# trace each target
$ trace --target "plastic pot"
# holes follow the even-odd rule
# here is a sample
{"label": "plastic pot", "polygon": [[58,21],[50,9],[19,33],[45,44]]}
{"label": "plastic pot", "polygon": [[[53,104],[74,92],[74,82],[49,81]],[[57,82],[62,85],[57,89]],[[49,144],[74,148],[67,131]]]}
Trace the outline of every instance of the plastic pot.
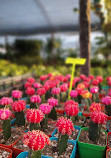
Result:
{"label": "plastic pot", "polygon": [[[12,148],[13,154],[13,158],[15,158],[22,152],[24,152],[24,150],[17,148],[14,147],[19,140],[22,139],[23,135],[20,137],[13,143]],[[51,135],[47,135],[50,137],[51,137]]]}
{"label": "plastic pot", "polygon": [[12,150],[4,147],[0,146],[0,149],[3,150],[4,150],[10,153],[8,157],[5,158],[12,158]]}
{"label": "plastic pot", "polygon": [[[76,140],[72,140],[74,141],[77,141],[79,137],[78,138],[80,131],[81,127],[77,126],[74,126],[74,128],[79,130],[79,132]],[[56,137],[53,135],[57,134],[57,128],[55,128],[55,129],[51,135],[52,137]]]}
{"label": "plastic pot", "polygon": [[107,149],[106,152],[106,158],[108,158],[107,155],[108,153],[111,149]]}
{"label": "plastic pot", "polygon": [[107,135],[107,149],[111,148],[108,146],[108,138],[110,134],[111,136],[111,132],[108,132]]}
{"label": "plastic pot", "polygon": [[[75,141],[72,141],[68,140],[68,143],[72,143],[70,144],[74,145],[73,151],[72,152],[70,156],[70,158],[75,158],[76,154],[77,145]],[[19,158],[26,158],[27,155],[28,157],[28,152],[26,151],[21,153],[16,157]],[[57,142],[57,138],[55,137],[51,137],[50,139],[51,141],[56,140]],[[52,158],[54,157],[50,157],[48,156],[42,155],[41,158]]]}
{"label": "plastic pot", "polygon": [[[105,146],[101,146],[87,143],[80,142],[78,138],[77,142],[78,144],[78,148],[79,158],[95,158],[93,157],[100,158],[104,158],[105,156],[106,149],[106,145]],[[82,128],[81,129],[81,130],[79,134],[80,137],[80,135],[82,130],[88,131],[87,130],[90,128],[84,127]],[[106,143],[107,145],[107,133],[106,135]],[[104,132],[106,133],[105,130]]]}
{"label": "plastic pot", "polygon": [[60,114],[64,114],[64,109],[59,109],[55,108],[57,113]]}

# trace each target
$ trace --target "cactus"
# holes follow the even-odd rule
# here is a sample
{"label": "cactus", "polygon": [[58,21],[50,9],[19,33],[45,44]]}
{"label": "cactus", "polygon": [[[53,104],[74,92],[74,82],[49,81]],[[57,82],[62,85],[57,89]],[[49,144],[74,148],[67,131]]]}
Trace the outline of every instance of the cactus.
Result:
{"label": "cactus", "polygon": [[9,118],[8,120],[4,120],[2,126],[4,139],[5,141],[9,139],[11,135],[11,126]]}
{"label": "cactus", "polygon": [[46,113],[45,117],[40,123],[42,129],[44,132],[47,128],[48,120],[48,115]]}
{"label": "cactus", "polygon": [[101,125],[98,124],[91,121],[90,123],[89,130],[89,139],[93,141],[95,144],[99,138],[100,132],[101,127],[100,129]]}
{"label": "cactus", "polygon": [[30,123],[30,128],[29,126],[30,130],[30,131],[35,130],[39,130],[41,128],[39,124],[40,123],[37,123],[33,124],[35,123]]}
{"label": "cactus", "polygon": [[59,139],[58,142],[58,157],[60,155],[65,151],[66,151],[67,146],[67,142],[69,137],[66,133],[65,135],[59,136],[61,137],[57,139]]}
{"label": "cactus", "polygon": [[48,117],[54,120],[57,120],[57,114],[54,106],[51,111],[48,115]]}
{"label": "cactus", "polygon": [[32,108],[33,110],[33,108],[37,109],[39,107],[35,105],[37,104],[35,103],[30,103],[30,108]]}
{"label": "cactus", "polygon": [[25,126],[25,121],[24,112],[23,111],[21,112],[15,112],[16,123],[18,127],[23,126]]}
{"label": "cactus", "polygon": [[81,104],[82,98],[82,96],[80,95],[78,95],[77,98],[78,101],[76,101],[80,104]]}
{"label": "cactus", "polygon": [[105,109],[108,116],[111,116],[111,105],[105,105]]}

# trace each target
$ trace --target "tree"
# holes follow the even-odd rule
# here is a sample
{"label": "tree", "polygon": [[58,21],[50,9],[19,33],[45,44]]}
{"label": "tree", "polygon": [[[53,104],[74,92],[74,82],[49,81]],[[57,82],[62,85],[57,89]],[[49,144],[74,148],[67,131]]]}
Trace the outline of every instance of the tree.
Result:
{"label": "tree", "polygon": [[91,45],[90,40],[91,26],[90,11],[90,0],[81,0],[79,1],[80,3],[80,54],[81,58],[86,58],[86,62],[84,66],[81,67],[81,73],[86,74],[84,75],[89,75],[90,71],[90,63]]}

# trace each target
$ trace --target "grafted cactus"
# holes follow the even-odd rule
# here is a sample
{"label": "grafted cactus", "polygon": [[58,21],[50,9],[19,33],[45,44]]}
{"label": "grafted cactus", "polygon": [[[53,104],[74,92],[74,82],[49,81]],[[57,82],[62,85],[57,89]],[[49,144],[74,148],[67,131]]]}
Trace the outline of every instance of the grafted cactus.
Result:
{"label": "grafted cactus", "polygon": [[16,123],[18,127],[21,126],[25,126],[25,119],[23,110],[25,109],[26,104],[24,100],[18,100],[20,101],[16,101],[11,105],[12,107],[12,109],[15,113]]}
{"label": "grafted cactus", "polygon": [[103,112],[93,111],[95,112],[91,113],[91,120],[89,128],[89,139],[93,141],[94,143],[98,143],[97,142],[99,138],[101,129],[101,125],[104,124],[107,119],[107,114],[106,116]]}

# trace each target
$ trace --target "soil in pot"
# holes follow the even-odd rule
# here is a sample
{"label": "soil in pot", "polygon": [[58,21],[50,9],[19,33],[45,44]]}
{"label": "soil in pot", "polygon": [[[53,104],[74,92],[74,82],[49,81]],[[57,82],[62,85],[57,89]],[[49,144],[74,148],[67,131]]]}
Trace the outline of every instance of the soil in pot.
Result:
{"label": "soil in pot", "polygon": [[17,141],[17,143],[12,147],[15,148],[20,149],[24,151],[28,151],[30,149],[26,146],[28,145],[23,144],[23,136],[22,138]]}
{"label": "soil in pot", "polygon": [[70,156],[74,147],[74,145],[73,145],[69,143],[68,142],[68,146],[65,152],[63,152],[63,154],[59,156],[58,155],[57,142],[58,141],[53,140],[51,143],[51,145],[45,147],[42,152],[42,155],[44,155],[56,158],[70,158]]}
{"label": "soil in pot", "polygon": [[78,116],[78,121],[77,119],[74,123],[74,125],[79,126],[83,125],[84,121],[84,117],[82,116]]}
{"label": "soil in pot", "polygon": [[[89,127],[90,121],[91,123],[91,118],[90,117],[86,118],[86,119],[84,123],[83,127]],[[106,131],[107,131],[107,125],[106,124],[102,124],[102,129]]]}
{"label": "soil in pot", "polygon": [[55,128],[55,123],[52,119],[48,119],[51,121],[48,121],[47,129],[44,130],[46,131],[42,131],[47,135],[51,135]]}
{"label": "soil in pot", "polygon": [[12,128],[11,131],[11,136],[6,142],[3,138],[3,133],[1,130],[0,135],[0,144],[9,145],[13,144],[23,133],[20,129]]}
{"label": "soil in pot", "polygon": [[89,133],[88,132],[88,131],[81,130],[81,133],[79,137],[79,141],[82,142],[90,144],[93,144],[101,146],[105,146],[106,144],[106,133],[105,132],[101,132],[100,135],[100,136],[97,143],[95,143],[88,138]]}
{"label": "soil in pot", "polygon": [[108,137],[108,147],[111,148],[111,134],[109,134]]}
{"label": "soil in pot", "polygon": [[6,158],[11,154],[5,150],[0,149],[0,158]]}
{"label": "soil in pot", "polygon": [[111,150],[108,150],[106,158],[111,158]]}
{"label": "soil in pot", "polygon": [[[75,129],[73,133],[72,131],[72,135],[69,136],[69,140],[76,140],[79,133],[79,130],[77,129]],[[56,137],[58,138],[58,133],[57,133],[53,136]]]}
{"label": "soil in pot", "polygon": [[109,120],[109,129],[111,132],[111,120]]}
{"label": "soil in pot", "polygon": [[15,123],[14,121],[14,125],[13,123],[12,127],[19,129],[17,130],[26,131],[29,129],[29,123],[26,119],[25,121],[25,126],[18,127]]}

